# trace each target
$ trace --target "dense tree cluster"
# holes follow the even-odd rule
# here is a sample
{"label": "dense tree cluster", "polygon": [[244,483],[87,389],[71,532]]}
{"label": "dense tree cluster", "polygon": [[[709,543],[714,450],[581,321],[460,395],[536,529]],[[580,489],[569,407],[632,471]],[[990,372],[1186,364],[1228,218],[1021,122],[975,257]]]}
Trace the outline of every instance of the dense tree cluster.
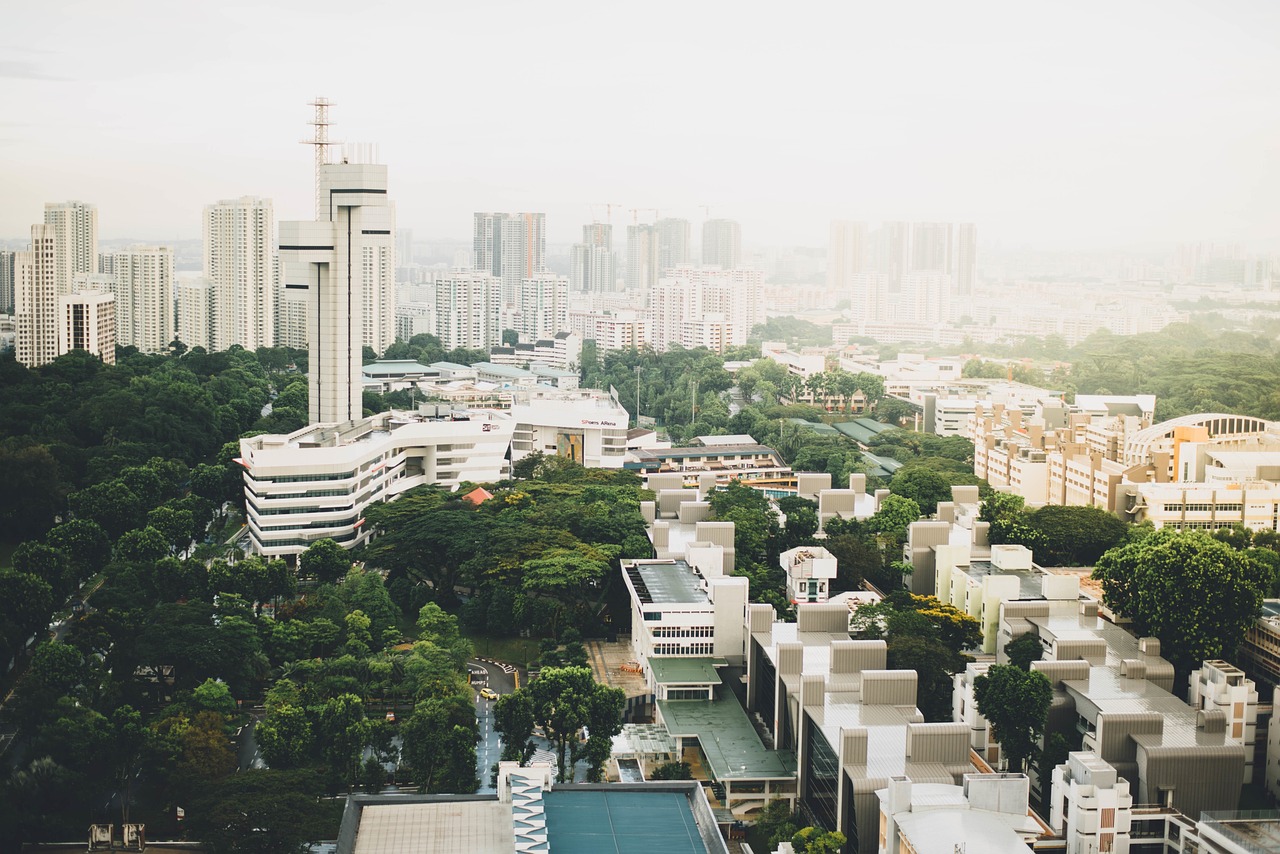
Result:
{"label": "dense tree cluster", "polygon": [[645,493],[635,473],[586,468],[563,458],[533,455],[516,464],[516,480],[490,487],[494,497],[478,504],[465,499],[467,488],[450,493],[431,486],[413,489],[394,502],[370,507],[366,517],[380,534],[362,553],[368,564],[389,570],[391,594],[403,603],[433,601],[452,609],[465,597],[460,614],[469,631],[501,636],[525,633],[558,636],[570,625],[586,633],[603,633],[610,602],[619,603],[626,598],[618,577],[618,559],[649,557],[652,553],[638,505]]}
{"label": "dense tree cluster", "polygon": [[1019,544],[1031,549],[1037,562],[1044,566],[1091,566],[1107,551],[1135,536],[1131,525],[1099,507],[1046,505],[1031,511],[1026,510],[1022,496],[1005,493],[992,493],[983,503],[981,519],[990,523],[989,533],[990,541],[995,544]]}

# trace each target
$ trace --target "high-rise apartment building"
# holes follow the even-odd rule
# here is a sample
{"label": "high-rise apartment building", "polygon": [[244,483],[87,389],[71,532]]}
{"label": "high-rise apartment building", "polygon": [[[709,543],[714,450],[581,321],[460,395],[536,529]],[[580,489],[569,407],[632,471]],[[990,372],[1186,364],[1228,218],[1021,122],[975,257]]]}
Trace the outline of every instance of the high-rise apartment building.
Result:
{"label": "high-rise apartment building", "polygon": [[659,232],[655,225],[643,224],[627,226],[627,246],[626,289],[631,290],[649,291],[661,275],[660,260]]}
{"label": "high-rise apartment building", "polygon": [[569,282],[567,278],[544,272],[522,281],[515,318],[515,328],[523,342],[532,342],[542,339],[548,339],[560,332],[568,331],[568,308]]}
{"label": "high-rise apartment building", "polygon": [[189,348],[201,347],[208,351],[212,349],[211,331],[213,310],[212,288],[205,278],[178,281],[175,287],[177,307],[176,338]]}
{"label": "high-rise apartment building", "polygon": [[654,226],[658,236],[658,274],[659,278],[669,270],[691,263],[691,225],[688,220],[679,218],[664,218],[657,221]]}
{"label": "high-rise apartment building", "polygon": [[435,299],[436,333],[446,351],[458,348],[485,349],[501,342],[501,336],[502,280],[485,271],[454,271],[439,278],[436,283]]}
{"label": "high-rise apartment building", "polygon": [[911,227],[911,272],[951,274],[953,267],[953,226],[949,223],[929,222],[925,223],[913,223]]}
{"label": "high-rise apartment building", "polygon": [[85,291],[59,296],[58,301],[58,316],[57,343],[59,355],[75,350],[83,350],[97,357],[106,364],[115,364],[116,328],[114,295],[106,292]]}
{"label": "high-rise apartment building", "polygon": [[76,274],[92,274],[98,272],[98,215],[95,205],[75,201],[60,203],[49,203],[45,205],[44,222],[49,229],[53,244],[54,282],[57,294],[61,296],[72,292]]}
{"label": "high-rise apartment building", "polygon": [[504,213],[476,212],[474,216],[472,263],[473,269],[490,273],[501,281],[501,297],[504,305],[514,305],[520,285],[523,280],[546,271],[546,232],[545,213]]}
{"label": "high-rise apartment building", "polygon": [[14,313],[15,295],[15,252],[0,250],[0,314],[10,314]]}
{"label": "high-rise apartment building", "polygon": [[361,370],[363,346],[382,337],[388,346],[393,340],[395,319],[394,302],[394,211],[388,200],[387,166],[346,162],[318,166],[319,196],[326,203],[318,220],[281,222],[280,228],[280,267],[287,289],[306,292],[308,309],[307,326],[309,337],[309,419],[311,423],[343,423],[363,418]]}
{"label": "high-rise apartment building", "polygon": [[702,232],[702,265],[718,266],[726,271],[740,268],[742,259],[741,244],[741,230],[739,224],[735,221],[724,219],[711,219],[704,222]]}
{"label": "high-rise apartment building", "polygon": [[145,353],[165,353],[174,337],[174,264],[172,250],[167,247],[133,247],[128,250],[104,253],[100,259],[101,275],[109,281],[107,287],[115,297],[116,342],[124,346],[132,346]]}
{"label": "high-rise apartment building", "polygon": [[205,207],[203,219],[204,243],[204,271],[212,289],[211,342],[213,350],[225,350],[236,344],[250,350],[275,345],[276,284],[273,276],[274,224],[271,200],[247,196],[239,199],[222,201]]}
{"label": "high-rise apartment building", "polygon": [[762,273],[754,270],[723,270],[712,268],[677,268],[659,280],[650,296],[650,344],[659,352],[667,350],[674,343],[686,348],[705,347],[721,352],[728,347],[744,345],[751,329],[764,319],[761,303]]}
{"label": "high-rise apartment building", "polygon": [[827,286],[829,290],[848,291],[851,287],[855,276],[867,272],[869,263],[869,252],[867,226],[865,222],[841,221],[831,221],[827,258]]}
{"label": "high-rise apartment building", "polygon": [[15,292],[16,360],[29,367],[37,367],[53,361],[58,356],[58,295],[55,271],[55,239],[53,227],[42,224],[32,226],[29,251],[15,253]]}
{"label": "high-rise apartment building", "polygon": [[571,252],[571,287],[574,291],[598,293],[615,291],[616,285],[612,240],[612,225],[607,223],[593,223],[583,226],[583,241],[573,246]]}

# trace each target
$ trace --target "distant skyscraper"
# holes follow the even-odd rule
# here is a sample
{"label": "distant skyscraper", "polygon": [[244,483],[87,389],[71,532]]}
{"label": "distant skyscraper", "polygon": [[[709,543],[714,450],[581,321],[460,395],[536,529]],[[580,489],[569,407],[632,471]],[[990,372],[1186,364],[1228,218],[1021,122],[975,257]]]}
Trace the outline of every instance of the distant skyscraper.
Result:
{"label": "distant skyscraper", "polygon": [[17,361],[29,367],[37,367],[53,361],[58,356],[58,296],[55,271],[55,229],[51,226],[41,224],[32,226],[29,251],[15,253],[15,289],[16,355]]}
{"label": "distant skyscraper", "polygon": [[868,236],[866,223],[849,221],[831,221],[827,257],[827,289],[847,292],[853,284],[853,277],[868,270]]}
{"label": "distant skyscraper", "polygon": [[612,241],[612,225],[607,223],[594,223],[583,226],[583,242],[573,246],[571,253],[571,288],[576,291],[597,293],[614,291],[616,287]]}
{"label": "distant skyscraper", "polygon": [[499,213],[477,212],[474,216],[473,249],[473,269],[488,272],[502,281],[501,296],[504,305],[514,305],[521,282],[525,279],[546,271],[546,234],[545,213]]}
{"label": "distant skyscraper", "polygon": [[236,344],[250,350],[275,345],[275,310],[276,284],[274,278],[274,222],[271,200],[247,196],[239,199],[222,201],[204,208],[204,271],[212,289],[211,343],[214,350],[225,350]]}
{"label": "distant skyscraper", "polygon": [[953,274],[955,293],[959,296],[972,296],[976,277],[976,264],[977,248],[976,225],[972,223],[960,223],[957,227],[957,245],[955,255],[955,267]]}
{"label": "distant skyscraper", "polygon": [[724,219],[712,219],[704,222],[702,233],[702,265],[715,265],[727,270],[741,267],[741,232],[739,224],[735,221]]}
{"label": "distant skyscraper", "polygon": [[911,272],[922,273],[937,273],[950,274],[953,269],[953,228],[951,223],[928,222],[930,223],[913,223],[911,231]]}
{"label": "distant skyscraper", "polygon": [[911,224],[906,222],[884,222],[874,235],[872,241],[875,260],[875,269],[886,276],[886,286],[889,294],[895,294],[900,291],[903,277],[910,269],[911,261]]}
{"label": "distant skyscraper", "polygon": [[109,277],[109,288],[115,297],[116,342],[124,346],[133,346],[143,353],[165,353],[174,337],[174,264],[172,250],[167,247],[133,247],[128,250],[106,253],[101,257],[102,277]]}
{"label": "distant skyscraper", "polygon": [[58,321],[57,338],[59,355],[75,350],[83,350],[97,357],[106,364],[115,364],[116,329],[115,320],[115,296],[108,292],[86,291],[64,295],[58,298]]}
{"label": "distant skyscraper", "polygon": [[311,423],[342,423],[363,417],[361,372],[362,348],[370,341],[393,341],[395,320],[394,257],[394,211],[388,200],[387,166],[347,162],[319,165],[319,194],[328,203],[319,220],[280,223],[280,267],[287,289],[307,291],[309,348],[309,419]]}
{"label": "distant skyscraper", "polygon": [[408,266],[414,263],[413,236],[412,230],[408,229],[397,229],[395,233],[396,235],[396,251],[397,263],[402,266]]}
{"label": "distant skyscraper", "polygon": [[656,225],[638,224],[627,227],[627,254],[626,289],[647,291],[653,287],[661,274],[660,261],[659,231]]}
{"label": "distant skyscraper", "polygon": [[442,276],[436,281],[435,299],[436,333],[446,351],[458,348],[485,349],[501,342],[501,335],[502,281],[486,271],[455,271]]}
{"label": "distant skyscraper", "polygon": [[55,288],[59,296],[72,292],[76,274],[92,274],[98,272],[98,215],[95,205],[75,201],[60,203],[48,203],[45,207],[44,220],[53,242]]}
{"label": "distant skyscraper", "polygon": [[14,268],[15,260],[15,252],[0,250],[0,314],[12,314],[14,310],[15,292],[15,272]]}
{"label": "distant skyscraper", "polygon": [[664,275],[666,271],[689,264],[692,260],[690,252],[691,240],[691,226],[689,220],[676,218],[659,219],[655,224],[658,235],[658,277]]}

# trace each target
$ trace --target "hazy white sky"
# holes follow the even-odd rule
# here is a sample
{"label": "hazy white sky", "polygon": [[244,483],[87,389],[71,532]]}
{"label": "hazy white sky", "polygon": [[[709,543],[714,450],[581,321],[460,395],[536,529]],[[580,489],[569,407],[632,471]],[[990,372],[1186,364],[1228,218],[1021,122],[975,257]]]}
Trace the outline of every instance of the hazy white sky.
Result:
{"label": "hazy white sky", "polygon": [[[390,173],[400,225],[422,236],[469,238],[472,210],[545,210],[552,242],[573,240],[597,203],[652,208],[699,222],[704,213],[741,220],[746,243],[824,245],[830,218],[976,220],[983,242],[1088,248],[1195,239],[1227,240],[1280,250],[1280,3],[1275,0],[1013,1],[643,2],[440,2],[228,0],[213,3],[43,0],[8,5],[0,42],[0,237],[23,237],[48,201],[75,198],[98,204],[101,236],[160,240],[198,236],[202,204],[247,193],[274,198],[278,219],[310,217],[313,198],[307,100],[321,94],[334,100],[335,138],[377,144]],[[630,212],[614,210],[615,228],[631,222]]]}

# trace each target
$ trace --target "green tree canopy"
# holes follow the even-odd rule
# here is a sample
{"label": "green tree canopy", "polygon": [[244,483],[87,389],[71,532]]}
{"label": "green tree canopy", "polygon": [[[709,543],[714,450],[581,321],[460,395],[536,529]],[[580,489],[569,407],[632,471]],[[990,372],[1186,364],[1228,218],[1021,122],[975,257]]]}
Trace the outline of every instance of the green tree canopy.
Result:
{"label": "green tree canopy", "polygon": [[1133,621],[1136,633],[1157,637],[1161,642],[1161,652],[1184,678],[1205,659],[1231,658],[1248,629],[1260,613],[1264,591],[1270,588],[1272,581],[1268,567],[1202,532],[1181,532],[1163,528],[1143,540],[1111,550],[1099,559],[1092,575],[1102,583],[1105,604]]}
{"label": "green tree canopy", "polygon": [[1026,671],[1014,666],[997,664],[990,667],[987,672],[976,677],[974,683],[975,699],[978,710],[990,724],[992,737],[999,743],[1009,771],[1016,773],[1035,763],[1038,755],[1038,744],[1044,732],[1052,695],[1052,687],[1048,679],[1037,671]]}

